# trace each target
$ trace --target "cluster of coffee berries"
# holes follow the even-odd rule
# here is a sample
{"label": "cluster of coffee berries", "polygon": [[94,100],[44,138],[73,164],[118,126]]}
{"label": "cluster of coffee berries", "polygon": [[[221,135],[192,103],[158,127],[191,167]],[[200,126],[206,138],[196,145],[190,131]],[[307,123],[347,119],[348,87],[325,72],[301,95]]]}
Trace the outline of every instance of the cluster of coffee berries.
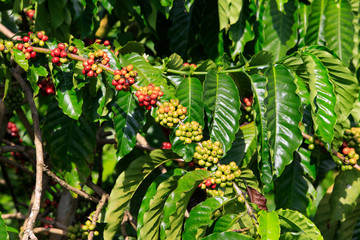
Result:
{"label": "cluster of coffee berries", "polygon": [[83,67],[84,67],[82,71],[83,74],[88,76],[89,77],[97,77],[97,75],[102,73],[103,69],[98,66],[99,63],[104,65],[108,67],[110,67],[109,60],[110,62],[110,59],[107,54],[107,53],[100,49],[95,52],[90,52],[88,55],[88,60],[83,62]]}
{"label": "cluster of coffee berries", "polygon": [[[87,220],[85,224],[77,224],[68,227],[68,231],[67,236],[69,240],[88,239],[88,237],[89,233],[95,229],[95,225],[92,224],[91,221]],[[98,236],[99,234],[99,232],[98,231],[94,231],[94,236]]]}
{"label": "cluster of coffee berries", "polygon": [[204,190],[207,189],[215,189],[217,185],[215,182],[215,177],[210,177],[210,178],[203,180],[203,182],[198,185],[198,187]]}
{"label": "cluster of coffee berries", "polygon": [[[6,132],[6,138],[12,142],[17,144],[18,143],[22,143],[22,139],[20,137],[19,130],[16,125],[16,124],[12,122],[8,122]],[[23,154],[19,152],[11,152],[11,157],[12,155],[15,160],[21,161],[22,165],[23,163],[24,165],[25,161]]]}
{"label": "cluster of coffee berries", "polygon": [[222,190],[218,189],[207,189],[206,192],[208,196],[213,197],[220,196],[224,196],[224,192]]}
{"label": "cluster of coffee berries", "polygon": [[48,199],[45,199],[41,207],[45,209],[48,209],[52,207],[57,208],[58,208],[58,202],[55,200],[51,201],[51,200],[47,198]]}
{"label": "cluster of coffee berries", "polygon": [[253,106],[252,108],[253,101],[253,97],[251,94],[251,96],[243,98],[241,106],[244,111],[245,111],[244,118],[246,122],[249,122],[253,121]]}
{"label": "cluster of coffee berries", "polygon": [[156,103],[158,99],[159,101],[162,95],[163,97],[164,93],[160,90],[160,87],[155,85],[151,83],[149,85],[144,87],[140,87],[139,90],[136,91],[135,95],[138,99],[140,107],[141,106],[145,106],[146,109],[150,111],[151,107],[156,107]]}
{"label": "cluster of coffee berries", "polygon": [[345,142],[343,142],[342,149],[342,153],[345,158],[345,162],[344,162],[339,159],[338,158],[335,162],[340,166],[342,171],[351,170],[353,165],[357,164],[357,160],[359,159],[359,155],[356,153],[355,148],[349,147],[348,148],[348,144]]}
{"label": "cluster of coffee berries", "polygon": [[42,47],[44,46],[46,41],[48,40],[48,36],[47,35],[46,36],[44,31],[39,31],[35,33],[31,32],[28,32],[29,41],[24,41],[28,39],[25,37],[27,36],[23,37],[23,41],[32,44],[38,45]]}
{"label": "cluster of coffee berries", "polygon": [[29,9],[31,10],[27,10],[26,13],[27,17],[28,16],[31,21],[32,19],[35,14],[35,10]]}
{"label": "cluster of coffee berries", "polygon": [[17,87],[11,87],[8,91],[4,101],[6,107],[9,112],[11,112],[16,109],[20,108],[24,100],[24,98],[23,93],[21,89]]}
{"label": "cluster of coffee berries", "polygon": [[170,142],[163,142],[161,148],[162,149],[171,149],[172,145]]}
{"label": "cluster of coffee berries", "polygon": [[175,131],[175,135],[182,141],[188,144],[192,143],[194,141],[198,142],[202,140],[203,136],[202,127],[198,122],[194,121],[193,121],[190,123],[188,122],[183,125],[180,125],[178,129],[178,130]]}
{"label": "cluster of coffee berries", "polygon": [[218,163],[222,156],[223,156],[223,152],[221,143],[219,141],[215,141],[214,144],[211,140],[207,140],[202,142],[201,146],[196,146],[195,150],[196,150],[193,156],[194,157],[194,161],[197,162],[198,165],[202,167],[210,167]]}
{"label": "cluster of coffee berries", "polygon": [[0,52],[8,53],[14,46],[14,43],[11,41],[6,41],[4,42],[0,42]]}
{"label": "cluster of coffee berries", "polygon": [[135,79],[138,75],[136,70],[135,72],[133,65],[131,65],[131,64],[120,70],[115,70],[114,73],[114,78],[112,81],[112,85],[116,87],[114,88],[118,91],[122,91],[120,90],[127,91],[131,88],[129,87],[134,84],[135,80]]}
{"label": "cluster of coffee berries", "polygon": [[51,79],[50,77],[46,77],[41,80],[38,81],[37,84],[39,86],[41,94],[44,96],[55,94],[55,88],[54,84]]}
{"label": "cluster of coffee berries", "polygon": [[[52,228],[55,227],[51,224],[44,224],[44,228]],[[52,222],[55,220],[51,217],[47,216],[46,215],[45,219]]]}
{"label": "cluster of coffee berries", "polygon": [[19,130],[16,125],[16,124],[12,122],[8,122],[7,127],[7,134],[11,136],[13,138],[18,138],[19,140],[20,136],[19,134]]}
{"label": "cluster of coffee berries", "polygon": [[215,175],[216,178],[215,182],[220,185],[220,187],[232,186],[234,180],[236,182],[240,180],[241,171],[238,167],[235,162],[231,162],[227,165],[224,164],[219,166],[217,172],[216,170]]}
{"label": "cluster of coffee berries", "polygon": [[344,135],[344,141],[347,142],[347,143],[349,147],[353,147],[357,149],[358,151],[360,148],[360,127],[353,127],[349,129],[347,129],[345,130]]}
{"label": "cluster of coffee berries", "polygon": [[309,150],[313,150],[315,147],[314,141],[315,143],[314,139],[315,138],[311,136],[311,137],[306,140],[309,142],[308,148]]}
{"label": "cluster of coffee berries", "polygon": [[59,43],[57,48],[56,48],[52,50],[50,55],[52,56],[52,60],[51,61],[58,66],[60,66],[68,61],[67,56],[68,55],[66,50],[66,46],[65,43]]}
{"label": "cluster of coffee berries", "polygon": [[186,62],[184,63],[183,64],[183,65],[186,70],[191,69],[189,70],[194,70],[198,67],[197,66],[196,64],[190,64]]}
{"label": "cluster of coffee berries", "polygon": [[156,116],[155,121],[160,123],[163,126],[168,128],[172,128],[176,126],[180,121],[185,119],[187,111],[187,108],[179,104],[179,100],[177,99],[171,99],[170,102],[164,102],[159,108],[156,112],[157,114],[157,118]]}

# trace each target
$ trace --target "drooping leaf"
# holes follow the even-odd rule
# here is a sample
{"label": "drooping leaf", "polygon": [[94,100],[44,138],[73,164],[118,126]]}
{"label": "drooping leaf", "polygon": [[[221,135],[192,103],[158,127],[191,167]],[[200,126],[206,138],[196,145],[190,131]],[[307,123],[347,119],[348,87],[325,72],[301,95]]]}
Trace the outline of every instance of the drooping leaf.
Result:
{"label": "drooping leaf", "polygon": [[200,81],[196,78],[188,77],[181,82],[176,91],[175,95],[179,100],[181,104],[187,108],[187,117],[184,122],[189,122],[194,121],[198,122],[200,125],[204,127],[204,113],[203,92],[203,87]]}
{"label": "drooping leaf", "polygon": [[302,133],[298,127],[302,117],[299,111],[301,104],[300,98],[295,94],[297,87],[293,79],[294,79],[288,69],[281,65],[280,65],[270,67],[265,73],[268,79],[266,87],[267,95],[265,99],[266,111],[265,116],[267,123],[267,127],[270,131],[269,141],[271,156],[274,162],[275,171],[277,176],[280,176],[286,165],[290,164],[293,159],[293,152],[299,147],[302,142]]}
{"label": "drooping leaf", "polygon": [[210,172],[202,170],[197,170],[195,171],[189,172],[179,179],[177,188],[173,191],[167,199],[164,208],[164,215],[161,224],[161,230],[160,235],[161,239],[172,239],[176,240],[181,238],[181,233],[185,210],[188,203],[192,194],[198,186],[201,181],[209,177],[211,174]]}
{"label": "drooping leaf", "polygon": [[164,205],[167,198],[172,191],[176,188],[179,178],[184,175],[186,171],[178,168],[177,169],[171,170],[157,177],[148,189],[142,201],[138,216],[138,226],[137,224],[138,239],[158,239],[160,234],[160,222]]}
{"label": "drooping leaf", "polygon": [[349,66],[353,48],[354,44],[352,36],[354,32],[353,19],[353,15],[351,10],[351,6],[348,1],[344,0],[334,1],[336,0],[328,0],[325,12],[325,26],[324,30],[325,34],[326,44],[329,48],[336,52],[336,53],[346,66]]}
{"label": "drooping leaf", "polygon": [[226,164],[231,162],[234,161],[239,166],[245,165],[249,163],[252,157],[256,151],[257,146],[256,142],[255,133],[255,127],[254,122],[248,124],[240,126],[240,130],[236,133],[235,138],[230,149],[227,153],[227,154],[221,161],[222,164]]}
{"label": "drooping leaf", "polygon": [[218,239],[227,240],[250,240],[255,238],[250,237],[250,236],[238,233],[232,232],[223,232],[221,233],[215,233],[211,234],[204,238],[201,239],[206,240],[220,240]]}
{"label": "drooping leaf", "polygon": [[216,210],[220,208],[229,200],[225,197],[216,197],[212,198],[209,198],[192,209],[190,213],[189,218],[186,219],[182,236],[183,239],[198,239],[202,237],[206,232],[206,231],[213,221],[213,216]]}
{"label": "drooping leaf", "polygon": [[334,188],[330,199],[331,219],[332,222],[339,220],[344,221],[346,216],[353,211],[356,205],[356,202],[360,195],[359,189],[360,187],[360,173],[356,170],[351,170],[353,171],[342,172],[336,177],[335,182]]}
{"label": "drooping leaf", "polygon": [[275,200],[276,206],[279,210],[279,208],[290,209],[298,211],[306,215],[306,210],[309,201],[307,197],[307,192],[308,188],[306,180],[303,175],[304,171],[300,163],[300,155],[296,152],[294,152],[295,158],[293,162],[285,168],[283,173],[275,182]]}
{"label": "drooping leaf", "polygon": [[61,111],[55,103],[49,106],[45,120],[43,131],[46,144],[46,149],[50,156],[51,162],[53,166],[62,171],[63,174],[73,183],[77,185],[84,182],[89,175],[90,171],[88,164],[92,162],[95,145],[95,140],[96,130],[93,123],[87,121],[82,117],[76,120],[70,118]]}
{"label": "drooping leaf", "polygon": [[116,233],[120,226],[124,212],[130,201],[135,192],[143,180],[155,169],[160,165],[170,160],[177,156],[167,150],[154,150],[148,155],[144,155],[136,159],[130,164],[128,168],[119,175],[113,188],[111,192],[107,210],[105,218],[107,222],[104,232],[104,237],[107,239],[113,239],[113,237]]}
{"label": "drooping leaf", "polygon": [[312,116],[315,133],[325,144],[329,150],[329,148],[334,136],[334,128],[337,118],[335,113],[336,97],[334,93],[334,87],[329,78],[330,78],[327,70],[321,62],[315,55],[307,53],[303,53],[302,57],[307,68],[309,75],[310,102],[312,109]]}
{"label": "drooping leaf", "polygon": [[9,239],[9,236],[6,230],[7,230],[7,225],[6,227],[5,222],[1,215],[3,214],[0,211],[0,239],[7,240]]}
{"label": "drooping leaf", "polygon": [[325,41],[325,35],[324,31],[325,21],[325,10],[327,3],[328,0],[314,0],[312,4],[311,5],[311,13],[309,17],[309,23],[307,31],[305,38],[305,44],[308,45],[324,45]]}
{"label": "drooping leaf", "polygon": [[268,210],[267,205],[266,207],[267,200],[265,196],[260,193],[260,192],[255,189],[251,187],[247,186],[246,189],[246,191],[250,199],[250,202],[255,204],[257,205],[259,209],[266,210]]}
{"label": "drooping leaf", "polygon": [[136,136],[137,134],[144,124],[145,120],[145,112],[144,108],[138,105],[135,101],[134,97],[129,92],[119,91],[117,94],[115,102],[112,105],[112,110],[115,115],[113,118],[114,125],[116,133],[116,137],[118,142],[117,151],[117,156],[122,158],[126,155],[135,147],[136,143]]}
{"label": "drooping leaf", "polygon": [[174,53],[169,57],[167,64],[167,67],[171,69],[175,69],[177,70],[182,68],[183,66],[183,59],[178,54]]}
{"label": "drooping leaf", "polygon": [[299,35],[299,41],[298,45],[299,47],[303,47],[305,44],[305,38],[307,33],[309,22],[309,17],[311,10],[311,5],[309,5],[303,2],[299,2],[300,6],[299,15],[299,25],[298,29]]}
{"label": "drooping leaf", "polygon": [[38,81],[40,76],[45,77],[48,75],[48,72],[45,67],[41,66],[36,67],[32,65],[31,67],[30,65],[29,71],[27,75],[27,79],[29,80],[35,96],[39,93],[39,89],[40,89],[38,85],[37,84]]}
{"label": "drooping leaf", "polygon": [[239,127],[239,120],[241,115],[239,94],[236,86],[232,79],[227,74],[221,73],[218,74],[216,71],[211,70],[207,73],[204,85],[204,101],[205,103],[213,113],[213,120],[210,132],[210,137],[212,141],[219,141],[222,143],[224,152],[230,149],[232,143],[235,138],[235,135]]}
{"label": "drooping leaf", "polygon": [[214,226],[213,232],[224,232],[230,229],[237,221],[241,216],[242,215],[234,214],[227,214],[219,218],[216,222]]}
{"label": "drooping leaf", "polygon": [[82,107],[83,103],[82,94],[77,88],[76,90],[73,83],[74,77],[74,72],[70,64],[63,65],[59,67],[61,69],[55,68],[53,71],[53,76],[56,92],[56,98],[60,107],[66,115],[76,120],[79,119],[82,112]]}
{"label": "drooping leaf", "polygon": [[252,56],[250,60],[249,61],[249,66],[255,66],[268,65],[272,63],[274,57],[272,53],[264,50],[259,52],[258,52]]}
{"label": "drooping leaf", "polygon": [[267,126],[265,115],[266,110],[265,108],[265,104],[266,78],[260,75],[252,75],[251,78],[252,84],[252,88],[254,93],[254,97],[255,121],[257,133],[256,132],[258,146],[257,149],[259,165],[261,175],[260,176],[261,180],[268,189],[273,179],[273,164],[271,160],[269,144],[268,145]]}
{"label": "drooping leaf", "polygon": [[319,230],[314,223],[309,220],[309,219],[299,212],[287,209],[283,210],[283,209],[276,210],[277,215],[278,214],[280,222],[281,227],[286,229],[291,233],[295,235],[304,234],[306,240],[307,239],[322,240],[323,238]]}
{"label": "drooping leaf", "polygon": [[239,18],[241,10],[242,10],[243,1],[241,0],[240,1],[234,0],[219,0],[218,3],[219,19],[220,31],[225,28],[229,25],[231,25],[237,22]]}
{"label": "drooping leaf", "polygon": [[16,63],[26,71],[28,70],[29,66],[28,60],[26,59],[25,54],[21,51],[17,49],[12,49],[12,51],[11,52],[14,59]]}
{"label": "drooping leaf", "polygon": [[259,214],[258,220],[259,224],[258,231],[262,239],[275,240],[279,239],[280,235],[280,222],[277,213],[274,211],[270,212],[264,211],[260,211]]}
{"label": "drooping leaf", "polygon": [[284,4],[284,12],[278,10],[276,0],[270,0],[265,6],[265,11],[263,23],[264,25],[264,36],[263,49],[271,52],[274,56],[274,60],[279,60],[281,56],[284,56],[289,49],[295,46],[297,39],[297,32],[296,30],[298,25],[297,22],[298,14],[296,1],[290,1]]}

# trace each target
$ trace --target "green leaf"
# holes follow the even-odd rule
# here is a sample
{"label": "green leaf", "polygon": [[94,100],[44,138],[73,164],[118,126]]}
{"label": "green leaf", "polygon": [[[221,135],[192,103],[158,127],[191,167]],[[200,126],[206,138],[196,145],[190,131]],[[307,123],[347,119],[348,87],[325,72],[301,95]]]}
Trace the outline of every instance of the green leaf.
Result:
{"label": "green leaf", "polygon": [[26,71],[28,71],[29,65],[28,61],[25,56],[25,54],[21,51],[17,49],[12,49],[11,53],[13,58],[14,58],[15,62]]}
{"label": "green leaf", "polygon": [[5,222],[1,215],[3,214],[0,211],[0,239],[7,240],[9,239],[9,236],[6,230],[7,230],[7,225],[6,227]]}
{"label": "green leaf", "polygon": [[75,89],[73,82],[74,78],[74,73],[72,67],[68,64],[63,64],[60,68],[60,70],[54,69],[53,73],[53,77],[56,91],[56,98],[60,107],[66,115],[76,120],[78,119],[82,113],[82,108],[83,102],[82,95],[81,91]]}
{"label": "green leaf", "polygon": [[138,158],[131,162],[128,168],[119,175],[113,188],[111,192],[107,210],[105,218],[107,224],[104,231],[104,238],[107,239],[113,239],[113,238],[120,226],[124,212],[135,192],[138,188],[144,179],[155,169],[160,165],[170,160],[177,156],[166,150],[154,150],[148,155],[144,155]]}
{"label": "green leaf", "polygon": [[324,31],[325,21],[325,10],[327,3],[328,0],[314,0],[312,4],[311,5],[311,13],[309,17],[309,22],[306,35],[305,38],[305,44],[308,45],[324,45],[325,43],[325,35]]}
{"label": "green leaf", "polygon": [[339,239],[359,239],[354,237],[353,236],[353,232],[355,235],[354,228],[355,230],[360,229],[356,226],[359,219],[360,213],[360,204],[359,200],[357,200],[356,207],[355,209],[347,214],[346,215],[344,220],[341,224],[337,231],[338,240]]}
{"label": "green leaf", "polygon": [[260,75],[251,75],[252,88],[254,93],[254,97],[255,121],[257,133],[256,132],[258,146],[257,149],[260,174],[261,181],[264,183],[267,189],[269,188],[273,178],[273,164],[270,155],[270,149],[268,141],[267,130],[267,125],[265,115],[266,110],[265,103],[266,78]]}
{"label": "green leaf", "polygon": [[269,141],[271,157],[273,159],[276,175],[280,176],[286,165],[290,164],[293,159],[293,152],[302,144],[302,133],[298,127],[302,117],[299,111],[301,104],[300,98],[295,94],[297,87],[293,80],[294,78],[286,67],[280,65],[270,67],[265,73],[268,79],[266,87],[267,95],[265,99],[266,111],[265,116],[267,123],[267,127],[270,131]]}
{"label": "green leaf", "polygon": [[341,0],[337,1],[333,0],[328,0],[327,6],[325,12],[325,26],[324,30],[325,34],[326,44],[329,48],[335,51],[336,53],[345,64],[347,66],[349,66],[352,57],[352,53],[354,46],[353,37],[352,37],[355,30],[352,22],[354,17],[351,10],[351,6],[347,0]]}
{"label": "green leaf", "polygon": [[174,53],[169,57],[167,64],[167,67],[171,69],[175,69],[178,70],[182,68],[183,66],[183,59],[178,54]]}
{"label": "green leaf", "polygon": [[203,202],[199,204],[191,210],[189,217],[185,220],[184,231],[182,235],[182,239],[198,239],[205,235],[207,228],[212,225],[214,215],[216,210],[220,208],[230,200],[225,197],[215,197],[213,198],[208,198]]}
{"label": "green leaf", "polygon": [[119,51],[120,54],[123,55],[135,52],[136,53],[143,55],[145,51],[144,45],[141,43],[134,41],[130,41],[126,43],[126,45],[120,48]]}
{"label": "green leaf", "polygon": [[65,175],[70,172],[69,178],[72,174],[72,182],[79,184],[80,182],[84,182],[89,175],[90,171],[88,164],[92,162],[95,145],[95,140],[96,130],[94,124],[90,122],[88,122],[82,117],[77,120],[72,119],[65,115],[63,113],[55,103],[49,106],[46,116],[43,131],[46,144],[45,146],[47,151],[50,155],[52,165],[61,170]]}
{"label": "green leaf", "polygon": [[258,66],[270,64],[274,61],[273,60],[274,57],[272,53],[264,50],[259,52],[258,52],[254,55],[253,55],[249,61],[249,66]]}
{"label": "green leaf", "polygon": [[239,127],[239,120],[241,115],[240,104],[240,100],[237,88],[231,77],[223,73],[218,73],[211,69],[207,74],[204,84],[204,94],[203,98],[205,103],[213,113],[213,120],[210,131],[210,137],[212,141],[219,141],[223,144],[223,149],[225,153],[229,150],[237,132]]}
{"label": "green leaf", "polygon": [[177,154],[182,157],[186,162],[190,162],[192,160],[194,152],[195,152],[195,147],[197,146],[195,142],[190,143],[192,144],[187,144],[180,140],[178,136],[177,138],[175,135],[175,131],[179,128],[178,127],[174,129],[174,130],[170,135],[170,141],[172,145],[172,147],[171,149]]}
{"label": "green leaf", "polygon": [[250,240],[255,238],[250,237],[250,236],[237,233],[233,232],[223,232],[221,233],[214,233],[204,238],[201,239],[204,240],[220,240],[218,239],[225,240]]}
{"label": "green leaf", "polygon": [[295,158],[293,162],[285,168],[283,173],[275,182],[275,201],[277,209],[282,208],[286,208],[298,211],[306,215],[306,211],[309,201],[307,195],[308,186],[305,178],[303,175],[304,171],[300,163],[300,155],[296,152],[294,152]]}
{"label": "green leaf", "polygon": [[239,131],[236,133],[235,138],[230,149],[227,153],[227,154],[221,161],[222,164],[226,164],[232,162],[232,161],[236,162],[236,164],[240,166],[243,165],[247,165],[256,151],[257,145],[255,136],[255,128],[254,121],[250,123],[245,125],[240,126]]}
{"label": "green leaf", "polygon": [[181,238],[181,232],[184,218],[184,214],[186,210],[186,207],[189,201],[191,196],[201,181],[209,177],[210,177],[211,173],[207,171],[201,170],[197,170],[195,171],[189,172],[179,179],[177,188],[172,192],[166,201],[164,208],[164,215],[161,224],[161,239],[171,239],[175,240]]}
{"label": "green leaf", "polygon": [[332,222],[339,220],[344,221],[346,216],[353,211],[356,205],[356,202],[360,195],[359,189],[360,187],[360,173],[356,170],[351,170],[353,171],[342,172],[336,177],[334,186],[332,194],[330,199],[331,217]]}
{"label": "green leaf", "polygon": [[203,87],[200,81],[196,78],[187,77],[183,80],[178,87],[175,95],[183,106],[187,107],[187,117],[184,122],[189,122],[194,121],[198,122],[200,125],[204,127],[204,113],[203,92]]}
{"label": "green leaf", "polygon": [[283,12],[284,13],[285,13],[284,4],[285,4],[289,1],[287,0],[276,0],[277,6],[279,11]]}
{"label": "green leaf", "polygon": [[274,211],[270,212],[264,211],[260,211],[259,214],[258,220],[259,224],[258,231],[261,238],[262,239],[274,240],[278,240],[280,236],[280,222],[277,213]]}
{"label": "green leaf", "polygon": [[166,173],[158,176],[153,182],[148,189],[142,201],[138,216],[137,229],[138,235],[138,239],[159,239],[160,231],[160,223],[162,215],[162,211],[166,200],[169,195],[176,187],[179,179],[184,175],[186,171],[178,168],[169,171]]}
{"label": "green leaf", "polygon": [[337,118],[335,113],[336,97],[334,93],[334,88],[329,78],[328,71],[321,62],[315,55],[307,53],[303,53],[302,56],[308,72],[309,74],[310,103],[312,108],[312,116],[315,133],[327,146],[328,150],[329,148],[334,136],[334,128]]}
{"label": "green leaf", "polygon": [[296,45],[297,39],[298,16],[297,5],[296,1],[291,1],[287,2],[284,6],[284,12],[279,11],[277,8],[277,4],[275,0],[270,0],[265,6],[265,11],[263,23],[264,25],[264,38],[263,49],[271,52],[274,56],[274,60],[279,60],[281,56],[284,56],[288,50]]}
{"label": "green leaf", "polygon": [[137,84],[141,86],[146,86],[152,83],[156,85],[161,87],[161,89],[164,93],[163,99],[170,99],[174,97],[174,89],[167,85],[167,81],[162,75],[162,71],[159,69],[154,67],[149,63],[141,56],[136,53],[125,55],[120,57],[120,66],[126,66],[130,64],[134,65],[134,70],[138,71],[138,80]]}
{"label": "green leaf", "polygon": [[223,29],[228,27],[228,25],[231,25],[237,22],[239,18],[241,10],[242,10],[243,1],[241,0],[220,0],[218,1],[219,21],[220,31]]}
{"label": "green leaf", "polygon": [[122,158],[126,155],[135,147],[136,143],[136,136],[139,131],[143,126],[145,122],[145,110],[136,103],[134,98],[130,92],[119,91],[116,96],[115,102],[112,104],[111,108],[115,115],[113,118],[114,126],[118,143],[117,150],[117,156]]}
{"label": "green leaf", "polygon": [[305,235],[306,239],[318,240],[322,240],[323,238],[319,230],[313,222],[312,222],[302,214],[298,212],[291,210],[287,209],[283,210],[284,209],[278,209],[280,210],[276,210],[280,220],[281,227],[289,230],[293,230],[291,232],[297,235],[301,233]]}
{"label": "green leaf", "polygon": [[41,66],[36,67],[33,65],[31,65],[28,72],[27,77],[28,81],[29,80],[35,96],[39,93],[39,87],[37,84],[38,81],[40,76],[45,77],[48,75],[48,72],[45,67]]}
{"label": "green leaf", "polygon": [[242,215],[236,214],[226,214],[218,219],[215,224],[213,232],[224,232],[230,229],[238,220],[241,216]]}

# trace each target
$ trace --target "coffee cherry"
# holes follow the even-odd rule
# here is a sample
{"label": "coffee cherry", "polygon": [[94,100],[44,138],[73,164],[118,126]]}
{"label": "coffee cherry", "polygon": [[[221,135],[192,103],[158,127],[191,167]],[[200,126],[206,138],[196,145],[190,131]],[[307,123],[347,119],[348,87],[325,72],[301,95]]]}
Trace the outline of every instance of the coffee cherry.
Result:
{"label": "coffee cherry", "polygon": [[[159,122],[162,126],[170,128],[174,128],[181,120],[185,119],[186,114],[187,112],[187,108],[179,104],[179,100],[177,99],[171,99],[170,102],[166,102],[162,104],[156,112],[157,113],[157,117],[155,118],[156,122]],[[191,138],[190,134],[187,137]],[[152,95],[155,94],[154,92]]]}
{"label": "coffee cherry", "polygon": [[170,142],[163,142],[161,148],[162,149],[171,149],[172,146]]}
{"label": "coffee cherry", "polygon": [[[140,107],[141,106],[145,106],[146,109],[150,111],[151,107],[156,107],[156,102],[165,94],[161,91],[159,86],[155,86],[154,84],[150,83],[149,85],[145,87],[140,87],[135,93],[135,95],[138,99]],[[156,99],[152,99],[150,95],[154,93],[157,95]]]}
{"label": "coffee cherry", "polygon": [[[132,71],[131,75],[127,70],[127,68],[131,68],[129,64],[128,66],[120,70],[118,69],[114,71],[114,78],[112,82],[112,84],[115,86],[119,85],[123,86],[121,88],[119,87],[115,89],[117,90],[122,90],[127,91],[131,88],[128,88],[135,83],[137,75],[137,73],[136,71]],[[153,96],[153,99],[156,99],[157,97],[158,96]]]}

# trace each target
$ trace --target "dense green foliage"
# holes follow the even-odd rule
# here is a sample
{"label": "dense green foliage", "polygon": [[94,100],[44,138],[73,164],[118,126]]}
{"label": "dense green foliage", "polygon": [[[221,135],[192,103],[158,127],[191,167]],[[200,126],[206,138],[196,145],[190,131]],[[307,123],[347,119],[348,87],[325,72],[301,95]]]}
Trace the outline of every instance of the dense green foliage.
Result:
{"label": "dense green foliage", "polygon": [[[110,195],[95,226],[99,234],[94,239],[123,239],[127,237],[142,239],[358,239],[360,235],[359,189],[360,179],[358,160],[360,152],[360,106],[359,101],[360,81],[360,3],[356,0],[157,0],[134,1],[38,0],[1,0],[0,5],[1,23],[19,36],[26,36],[29,31],[44,31],[49,38],[41,48],[35,48],[36,58],[27,59],[17,43],[13,49],[9,44],[9,39],[2,30],[0,48],[0,91],[2,95],[0,114],[0,149],[1,185],[0,214],[27,213],[35,180],[35,159],[32,126],[34,119],[16,76],[21,75],[31,89],[39,116],[46,167],[67,183],[97,198],[96,189],[87,183],[92,182]],[[51,217],[56,227],[72,233],[70,225],[84,223],[97,206],[73,192],[69,200],[63,187],[44,177],[41,209],[35,228],[44,227],[43,217]],[[97,76],[83,74],[83,59],[71,56],[60,65],[50,54],[62,41],[77,48],[77,55],[88,58],[92,52],[107,54],[111,70],[103,66]],[[175,98],[187,109],[186,118],[169,130],[156,122],[158,107]],[[0,215],[0,239],[16,239],[23,222]],[[114,88],[114,70],[131,66],[127,72],[137,80],[128,92]],[[146,110],[136,91],[152,84],[161,88],[163,96],[156,96],[151,110]],[[196,124],[185,137],[177,134],[189,123]],[[52,234],[37,233],[39,239],[54,239]],[[207,144],[206,140],[212,140],[209,152],[198,148]],[[160,149],[163,142],[172,142],[171,150]],[[200,142],[190,138],[195,132],[204,137]],[[74,209],[64,220],[63,214],[71,205]]]}

